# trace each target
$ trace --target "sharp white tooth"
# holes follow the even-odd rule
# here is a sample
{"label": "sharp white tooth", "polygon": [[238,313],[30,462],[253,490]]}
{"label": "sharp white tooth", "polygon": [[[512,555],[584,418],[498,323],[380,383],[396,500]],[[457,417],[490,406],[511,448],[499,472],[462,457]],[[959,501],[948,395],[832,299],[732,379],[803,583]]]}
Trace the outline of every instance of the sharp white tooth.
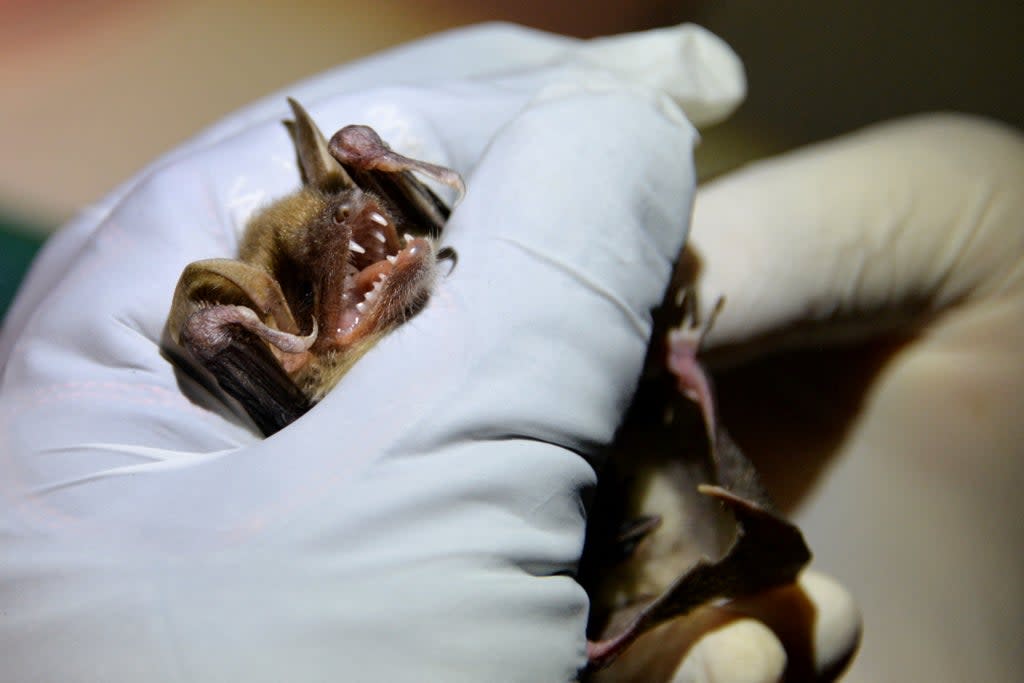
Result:
{"label": "sharp white tooth", "polygon": [[365,294],[364,299],[364,303],[370,303],[375,300],[376,296],[375,292],[371,290]]}
{"label": "sharp white tooth", "polygon": [[405,233],[402,238],[407,242],[411,241],[415,237],[409,233]]}
{"label": "sharp white tooth", "polygon": [[370,219],[382,226],[387,226],[388,222],[385,217],[378,213],[374,212],[370,214]]}
{"label": "sharp white tooth", "polygon": [[350,240],[349,247],[351,250],[364,255],[366,251],[363,247],[353,240]]}
{"label": "sharp white tooth", "polygon": [[364,302],[360,302],[355,305],[356,310],[360,313],[365,313],[367,308],[366,304]]}
{"label": "sharp white tooth", "polygon": [[387,240],[385,236],[382,232],[376,230],[371,233],[376,239],[382,243],[386,243]]}
{"label": "sharp white tooth", "polygon": [[395,264],[397,260],[397,256],[395,255],[388,255],[386,258],[388,262],[392,263],[390,264]]}

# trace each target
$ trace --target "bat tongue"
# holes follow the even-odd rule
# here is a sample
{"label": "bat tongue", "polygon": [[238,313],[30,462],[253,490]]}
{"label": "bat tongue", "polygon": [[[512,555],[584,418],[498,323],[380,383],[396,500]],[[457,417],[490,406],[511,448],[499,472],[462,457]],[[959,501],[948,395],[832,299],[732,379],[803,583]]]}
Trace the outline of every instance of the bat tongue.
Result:
{"label": "bat tongue", "polygon": [[354,283],[354,288],[359,300],[368,292],[372,289],[375,282],[382,274],[389,275],[393,269],[392,263],[387,260],[381,260],[370,265],[362,270],[356,275]]}
{"label": "bat tongue", "polygon": [[355,276],[353,283],[353,290],[360,300],[369,292],[381,275],[389,276],[395,271],[396,265],[400,268],[411,261],[415,261],[431,253],[431,247],[429,241],[423,238],[416,238],[409,235],[406,239],[406,246],[396,254],[387,256],[368,265],[360,270]]}

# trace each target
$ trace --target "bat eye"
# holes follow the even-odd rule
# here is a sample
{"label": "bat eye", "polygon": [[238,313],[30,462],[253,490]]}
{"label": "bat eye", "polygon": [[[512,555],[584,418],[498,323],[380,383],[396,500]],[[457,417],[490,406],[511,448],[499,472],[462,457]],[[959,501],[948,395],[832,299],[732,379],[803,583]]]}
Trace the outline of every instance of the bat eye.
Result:
{"label": "bat eye", "polygon": [[343,204],[338,206],[335,212],[333,219],[336,224],[340,224],[344,222],[349,218],[351,211],[351,207],[347,204]]}

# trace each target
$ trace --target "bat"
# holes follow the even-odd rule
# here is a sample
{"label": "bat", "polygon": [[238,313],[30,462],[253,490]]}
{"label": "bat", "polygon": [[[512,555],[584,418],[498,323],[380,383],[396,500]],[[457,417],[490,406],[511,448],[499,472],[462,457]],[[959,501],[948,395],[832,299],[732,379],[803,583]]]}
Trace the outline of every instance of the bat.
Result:
{"label": "bat", "polygon": [[[438,245],[450,209],[415,174],[424,175],[463,193],[465,184],[454,170],[398,155],[368,126],[345,126],[328,141],[300,104],[289,100],[295,120],[285,122],[295,146],[302,178],[301,189],[258,212],[246,228],[237,259],[213,258],[188,264],[176,285],[165,338],[171,357],[239,404],[266,436],[297,420],[327,393],[373,344],[423,308],[437,283],[440,261],[455,261],[455,252]],[[655,369],[643,380],[614,445],[588,513],[587,537],[578,577],[591,596],[587,669],[580,674],[585,680],[626,681],[611,664],[647,632],[666,621],[681,619],[708,601],[749,595],[792,582],[811,557],[800,531],[776,512],[750,464],[717,421],[710,381],[697,359],[701,337],[710,323],[698,324],[693,296],[678,299],[674,290],[658,313],[648,366]],[[652,507],[648,493],[659,487],[670,492]],[[677,327],[665,322],[682,312]]]}
{"label": "bat", "polygon": [[[581,680],[602,682],[667,680],[681,654],[654,638],[632,653],[629,648],[660,625],[679,620],[710,601],[750,596],[793,582],[812,557],[799,529],[780,515],[760,481],[752,463],[743,454],[717,418],[711,380],[697,359],[700,343],[724,303],[720,299],[706,323],[699,323],[694,292],[671,288],[667,300],[655,314],[655,330],[648,356],[647,370],[614,443],[592,504],[579,576],[592,601],[588,629],[588,666]],[[675,327],[665,322],[681,311],[682,316]],[[616,667],[618,656],[633,660]]]}
{"label": "bat", "polygon": [[346,126],[328,141],[301,105],[289,99],[295,120],[286,122],[295,146],[304,184],[297,192],[278,200],[256,214],[246,227],[237,259],[215,258],[189,263],[178,280],[166,328],[168,354],[209,387],[209,377],[245,410],[264,435],[271,435],[300,417],[325,395],[372,345],[424,307],[436,283],[439,261],[455,261],[455,252],[437,245],[450,210],[413,172],[429,177],[464,193],[463,179],[453,170],[396,154],[369,126]]}

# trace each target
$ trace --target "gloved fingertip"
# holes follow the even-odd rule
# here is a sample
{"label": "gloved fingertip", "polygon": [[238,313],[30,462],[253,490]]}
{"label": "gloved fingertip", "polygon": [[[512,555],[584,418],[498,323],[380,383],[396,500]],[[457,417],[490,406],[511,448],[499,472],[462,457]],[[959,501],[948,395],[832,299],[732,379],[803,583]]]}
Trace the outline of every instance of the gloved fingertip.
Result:
{"label": "gloved fingertip", "polygon": [[728,117],[746,97],[746,81],[744,67],[739,57],[723,40],[702,27],[692,24],[682,24],[660,29],[596,39],[581,45],[577,53],[584,59],[597,64],[633,84],[641,84],[669,95],[682,109],[695,126],[712,125]]}
{"label": "gloved fingertip", "polygon": [[859,646],[862,627],[862,616],[851,594],[835,580],[828,576],[812,571],[807,571],[799,578],[799,586],[808,598],[817,608],[817,617],[814,625],[813,638],[814,670],[820,679],[831,680],[846,668]]}
{"label": "gloved fingertip", "polygon": [[776,635],[764,624],[754,619],[747,618],[729,622],[724,627],[710,631],[696,642],[670,680],[674,683],[774,683],[781,680],[786,668],[787,658],[786,652]]}
{"label": "gloved fingertip", "polygon": [[732,602],[725,608],[736,614],[757,619],[773,631],[779,639],[787,654],[786,680],[835,681],[850,663],[860,642],[861,616],[852,596],[835,580],[814,571],[805,571],[798,579],[797,584],[768,591],[753,597]]}

